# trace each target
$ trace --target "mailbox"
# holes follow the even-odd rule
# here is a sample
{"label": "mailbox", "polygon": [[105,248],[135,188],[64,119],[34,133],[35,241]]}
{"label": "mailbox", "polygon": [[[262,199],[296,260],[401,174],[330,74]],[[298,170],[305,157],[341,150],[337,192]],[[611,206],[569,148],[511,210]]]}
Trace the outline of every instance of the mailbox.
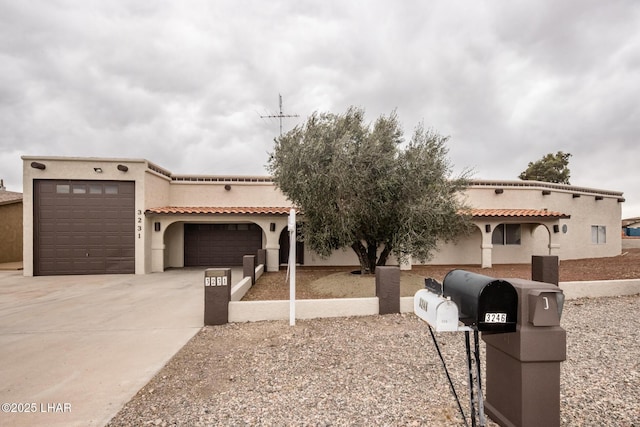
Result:
{"label": "mailbox", "polygon": [[450,298],[445,298],[427,290],[423,289],[416,292],[414,299],[414,313],[423,320],[427,322],[436,332],[451,332],[458,331],[459,318],[458,307]]}
{"label": "mailbox", "polygon": [[228,304],[230,300],[231,290],[231,268],[210,268],[205,270],[204,275],[204,325],[218,325],[228,323]]}
{"label": "mailbox", "polygon": [[560,363],[566,359],[566,332],[560,325],[564,299],[563,291],[553,284],[514,278],[507,279],[519,295],[518,326],[514,333],[502,334],[483,334],[482,338],[486,344],[486,395],[485,408],[489,416],[501,426],[512,426],[533,427],[537,426],[560,427]]}
{"label": "mailbox", "polygon": [[514,287],[507,281],[498,279],[462,270],[452,270],[445,277],[443,283],[443,295],[450,298],[458,306],[460,319],[465,325],[475,327],[480,331],[505,332],[515,332],[518,315],[518,294]]}

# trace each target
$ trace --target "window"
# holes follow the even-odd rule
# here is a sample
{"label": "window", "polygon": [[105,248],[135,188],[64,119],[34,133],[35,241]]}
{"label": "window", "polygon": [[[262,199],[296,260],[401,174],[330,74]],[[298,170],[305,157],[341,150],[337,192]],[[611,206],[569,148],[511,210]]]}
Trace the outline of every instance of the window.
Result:
{"label": "window", "polygon": [[499,245],[521,245],[521,228],[520,224],[501,224],[496,226],[492,235],[492,244]]}
{"label": "window", "polygon": [[591,240],[593,244],[606,244],[606,226],[592,225],[591,228]]}
{"label": "window", "polygon": [[61,194],[68,194],[70,191],[70,185],[66,184],[57,184],[56,187],[56,193]]}
{"label": "window", "polygon": [[104,189],[104,193],[107,194],[118,194],[118,187],[117,185],[109,184],[105,184]]}

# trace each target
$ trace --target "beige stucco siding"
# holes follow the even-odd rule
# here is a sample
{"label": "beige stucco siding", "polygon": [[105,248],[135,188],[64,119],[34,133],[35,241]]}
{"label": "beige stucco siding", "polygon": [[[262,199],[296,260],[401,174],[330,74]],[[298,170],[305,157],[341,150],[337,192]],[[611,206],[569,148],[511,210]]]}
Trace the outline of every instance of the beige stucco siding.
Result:
{"label": "beige stucco siding", "polygon": [[173,181],[170,190],[170,201],[169,206],[194,207],[208,206],[229,207],[287,207],[293,204],[270,182],[263,183],[259,182],[179,182]]}
{"label": "beige stucco siding", "polygon": [[21,201],[0,205],[0,263],[17,262],[23,260],[23,203]]}
{"label": "beige stucco siding", "polygon": [[[279,235],[287,226],[286,215],[246,214],[229,215],[147,214],[148,209],[166,207],[287,207],[292,205],[268,177],[177,176],[145,160],[23,156],[23,258],[25,275],[33,275],[33,182],[37,179],[95,180],[135,181],[136,236],[135,251],[137,274],[184,266],[184,224],[191,222],[216,223],[256,223],[263,231],[262,245],[272,269],[278,265]],[[528,263],[533,255],[557,254],[562,259],[615,256],[621,252],[621,235],[620,230],[622,193],[571,186],[521,181],[474,181],[461,196],[469,207],[479,209],[516,209],[545,210],[562,213],[569,218],[521,218],[514,216],[473,217],[475,227],[471,235],[447,244],[441,244],[429,262],[434,264],[473,265],[483,264],[487,261],[495,263]],[[350,248],[336,251],[325,259],[305,247],[304,265],[358,265],[357,257]],[[521,240],[519,245],[492,244],[491,233],[501,224],[521,224]],[[592,226],[606,227],[606,242],[592,242]],[[33,160],[47,165],[45,170],[34,169],[30,165]],[[127,165],[127,171],[118,170],[117,165]],[[101,168],[101,174],[93,168]]]}

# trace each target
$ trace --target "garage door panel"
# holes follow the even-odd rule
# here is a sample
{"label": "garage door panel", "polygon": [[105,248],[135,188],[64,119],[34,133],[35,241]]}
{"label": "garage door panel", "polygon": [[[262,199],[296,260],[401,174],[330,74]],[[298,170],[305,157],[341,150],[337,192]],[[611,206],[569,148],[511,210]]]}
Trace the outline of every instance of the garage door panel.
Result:
{"label": "garage door panel", "polygon": [[252,224],[185,224],[185,266],[200,266],[225,267],[242,265],[244,255],[253,254],[262,247],[262,232],[259,226]]}
{"label": "garage door panel", "polygon": [[[34,273],[38,275],[75,274],[133,273],[135,269],[135,186],[134,182],[95,181],[38,180],[34,185]],[[111,256],[115,260],[108,260]]]}

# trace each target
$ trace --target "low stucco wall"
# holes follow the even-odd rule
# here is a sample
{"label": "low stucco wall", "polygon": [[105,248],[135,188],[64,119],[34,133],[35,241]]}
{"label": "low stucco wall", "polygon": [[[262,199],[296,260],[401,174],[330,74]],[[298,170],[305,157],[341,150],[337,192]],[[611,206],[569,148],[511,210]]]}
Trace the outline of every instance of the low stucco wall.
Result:
{"label": "low stucco wall", "polygon": [[[367,298],[348,298],[326,299],[296,300],[296,319],[303,319],[358,316],[375,315],[379,314],[379,302],[377,297]],[[581,282],[561,282],[559,287],[563,290],[566,299],[591,298],[640,294],[640,279],[626,280]],[[289,319],[289,300],[265,301],[238,301],[233,299],[229,304],[229,322],[245,322],[283,320]],[[414,312],[413,297],[400,297],[400,313],[410,313]]]}
{"label": "low stucco wall", "polygon": [[562,282],[558,285],[562,289],[566,299],[591,298],[617,296],[640,294],[640,279],[631,279],[627,280],[593,281]]}
{"label": "low stucco wall", "polygon": [[[379,313],[379,302],[377,296],[368,298],[311,299],[305,300],[296,300],[295,306],[296,314],[296,319],[305,319],[375,315]],[[278,300],[276,301],[241,301],[229,303],[229,322],[245,322],[279,320],[285,320],[289,319],[290,300]]]}
{"label": "low stucco wall", "polygon": [[640,238],[623,238],[622,241],[622,250],[640,248]]}

